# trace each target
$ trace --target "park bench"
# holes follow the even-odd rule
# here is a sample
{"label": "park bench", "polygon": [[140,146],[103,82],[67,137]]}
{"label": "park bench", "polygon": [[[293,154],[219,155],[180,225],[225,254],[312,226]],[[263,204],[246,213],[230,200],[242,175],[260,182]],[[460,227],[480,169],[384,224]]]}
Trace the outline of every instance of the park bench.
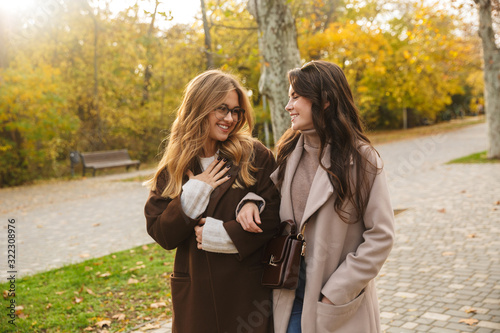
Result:
{"label": "park bench", "polygon": [[132,166],[136,166],[136,169],[139,169],[140,161],[131,159],[127,150],[125,148],[120,150],[115,150],[91,152],[81,153],[74,151],[70,153],[71,167],[72,176],[74,173],[74,166],[81,161],[82,165],[82,175],[85,176],[86,169],[93,169],[93,177],[97,169],[111,168],[125,166],[127,171]]}

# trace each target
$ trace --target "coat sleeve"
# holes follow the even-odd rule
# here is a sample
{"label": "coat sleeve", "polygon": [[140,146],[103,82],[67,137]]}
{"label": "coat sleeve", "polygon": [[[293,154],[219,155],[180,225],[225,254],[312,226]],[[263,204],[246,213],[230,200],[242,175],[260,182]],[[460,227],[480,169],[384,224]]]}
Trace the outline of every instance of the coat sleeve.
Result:
{"label": "coat sleeve", "polygon": [[394,216],[389,194],[385,173],[382,167],[382,160],[376,155],[376,166],[382,169],[375,175],[369,196],[366,209],[363,218],[365,229],[363,233],[363,241],[358,247],[356,251],[348,254],[346,258],[330,277],[320,292],[335,304],[338,305],[346,304],[358,296],[371,280],[377,276],[388,256],[392,248],[394,240]]}
{"label": "coat sleeve", "polygon": [[147,232],[159,245],[168,250],[174,249],[194,233],[194,228],[200,219],[192,219],[184,213],[181,203],[180,196],[172,199],[162,197],[161,194],[166,185],[166,171],[162,171],[164,172],[158,177],[156,190],[150,192],[144,209],[147,225]]}
{"label": "coat sleeve", "polygon": [[263,198],[266,204],[264,211],[260,215],[262,224],[260,226],[263,231],[262,233],[254,233],[245,231],[239,223],[234,220],[228,221],[223,224],[225,228],[232,240],[238,251],[238,256],[240,260],[244,259],[256,251],[261,249],[278,231],[280,222],[279,215],[279,207],[280,199],[279,194],[274,184],[270,178],[270,174],[274,171],[276,164],[274,157],[271,151],[266,148],[261,144],[257,144],[255,149],[255,165],[258,169],[255,175],[257,180],[255,185],[250,188],[250,191]]}

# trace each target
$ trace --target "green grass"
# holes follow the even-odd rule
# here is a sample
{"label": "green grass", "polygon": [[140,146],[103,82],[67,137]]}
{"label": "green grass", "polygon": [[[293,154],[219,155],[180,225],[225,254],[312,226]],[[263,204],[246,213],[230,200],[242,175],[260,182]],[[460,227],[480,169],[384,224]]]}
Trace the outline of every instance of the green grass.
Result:
{"label": "green grass", "polygon": [[453,164],[460,163],[464,164],[477,163],[500,163],[500,159],[488,159],[486,150],[482,152],[476,153],[463,157],[449,161],[447,164]]}
{"label": "green grass", "polygon": [[[151,244],[76,264],[22,278],[16,281],[16,305],[24,308],[17,311],[19,317],[15,319],[16,329],[8,323],[7,308],[12,298],[6,296],[5,290],[9,290],[9,284],[3,282],[0,287],[4,295],[1,300],[0,326],[3,332],[82,332],[87,328],[94,328],[93,332],[99,332],[98,322],[109,319],[111,323],[107,329],[111,332],[122,332],[161,316],[166,317],[171,315],[171,300],[169,276],[173,269],[174,251],[166,251],[156,244]],[[155,307],[151,304],[164,302],[166,306]],[[126,315],[123,320],[112,317],[120,314]]]}

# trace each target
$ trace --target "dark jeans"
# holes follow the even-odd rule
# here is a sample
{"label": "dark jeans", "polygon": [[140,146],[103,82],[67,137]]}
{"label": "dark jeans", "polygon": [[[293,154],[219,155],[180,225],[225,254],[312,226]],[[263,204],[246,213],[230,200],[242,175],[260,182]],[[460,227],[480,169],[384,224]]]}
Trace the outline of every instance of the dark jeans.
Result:
{"label": "dark jeans", "polygon": [[298,287],[297,287],[294,301],[290,318],[287,330],[287,333],[301,333],[301,319],[305,289],[306,277],[306,267],[304,259],[302,258],[300,266],[299,279]]}

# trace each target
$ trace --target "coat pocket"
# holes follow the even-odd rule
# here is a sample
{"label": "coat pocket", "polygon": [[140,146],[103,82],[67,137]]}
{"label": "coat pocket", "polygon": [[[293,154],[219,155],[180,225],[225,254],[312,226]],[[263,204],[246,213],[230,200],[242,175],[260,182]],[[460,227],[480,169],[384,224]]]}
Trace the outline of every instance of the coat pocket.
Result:
{"label": "coat pocket", "polygon": [[175,312],[177,308],[181,308],[189,299],[190,288],[191,284],[191,280],[189,276],[180,276],[176,273],[170,275],[170,279],[171,291],[173,307]]}
{"label": "coat pocket", "polygon": [[357,318],[353,318],[355,313],[358,311],[365,298],[365,293],[364,291],[351,302],[341,305],[332,305],[323,303],[319,300],[317,303],[316,330],[318,333],[329,332],[341,333],[342,332],[351,333],[355,332],[360,333],[368,332],[363,327],[363,322]]}

